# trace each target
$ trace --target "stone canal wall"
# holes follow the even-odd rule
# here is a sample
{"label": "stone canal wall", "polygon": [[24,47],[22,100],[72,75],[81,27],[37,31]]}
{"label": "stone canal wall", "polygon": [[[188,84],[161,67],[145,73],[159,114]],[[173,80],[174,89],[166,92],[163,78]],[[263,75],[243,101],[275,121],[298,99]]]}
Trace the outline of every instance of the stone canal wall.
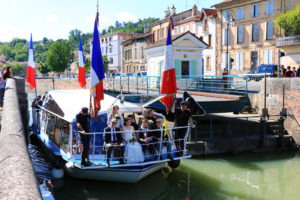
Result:
{"label": "stone canal wall", "polygon": [[[294,115],[295,119],[292,119],[292,117],[288,117],[285,121],[285,127],[289,134],[296,140],[297,144],[300,144],[300,126],[297,124],[300,123],[300,78],[267,78],[267,106],[269,110],[269,114],[279,114],[281,109],[279,108],[283,106],[283,85],[285,85],[285,106],[287,110],[290,115]],[[257,94],[253,94],[249,96],[251,103],[252,107],[258,107],[260,112],[264,105],[264,79],[258,82],[254,81],[250,81],[248,86],[249,90],[256,90],[261,91]]]}
{"label": "stone canal wall", "polygon": [[[28,152],[20,110],[17,92],[16,81],[13,79],[8,79],[5,92],[2,123],[2,127],[0,135],[0,199],[26,199],[30,200],[35,199],[41,199],[41,197],[34,171]],[[22,84],[17,87],[24,87],[25,84]]]}

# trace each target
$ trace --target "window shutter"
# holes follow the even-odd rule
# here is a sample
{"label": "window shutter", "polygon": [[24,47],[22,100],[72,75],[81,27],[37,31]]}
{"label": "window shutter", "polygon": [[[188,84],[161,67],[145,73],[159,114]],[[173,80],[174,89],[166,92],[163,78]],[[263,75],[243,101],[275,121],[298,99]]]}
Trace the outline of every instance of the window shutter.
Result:
{"label": "window shutter", "polygon": [[222,61],[221,65],[222,71],[226,66],[226,53],[223,53],[222,56]]}
{"label": "window shutter", "polygon": [[240,13],[241,11],[240,16],[240,20],[243,20],[244,18],[244,8],[239,8],[241,9]]}
{"label": "window shutter", "polygon": [[255,5],[252,5],[251,10],[251,17],[255,17]]}
{"label": "window shutter", "polygon": [[270,1],[269,4],[269,13],[271,16],[274,12],[274,1]]}
{"label": "window shutter", "polygon": [[273,62],[273,50],[268,50],[268,64],[272,64]]}
{"label": "window shutter", "polygon": [[258,17],[259,17],[259,4],[255,5],[255,16]]}
{"label": "window shutter", "polygon": [[181,60],[176,59],[175,62],[175,70],[176,78],[179,79],[181,78]]}
{"label": "window shutter", "polygon": [[243,52],[240,52],[240,59],[239,57],[240,65],[239,70],[243,70],[244,69],[243,66],[243,60],[244,62],[243,57]]}
{"label": "window shutter", "polygon": [[265,7],[266,11],[265,9],[266,15],[269,15],[269,12],[270,8],[269,10],[270,4],[267,0],[266,5],[266,9]]}
{"label": "window shutter", "polygon": [[236,55],[236,64],[235,69],[238,70],[239,70],[239,66],[240,62],[239,59],[240,61],[239,52],[237,52]]}
{"label": "window shutter", "polygon": [[196,76],[197,74],[197,60],[192,60],[192,68],[191,73],[192,71],[191,75]]}
{"label": "window shutter", "polygon": [[268,54],[268,50],[264,50],[264,64],[268,64],[268,60],[269,58]]}

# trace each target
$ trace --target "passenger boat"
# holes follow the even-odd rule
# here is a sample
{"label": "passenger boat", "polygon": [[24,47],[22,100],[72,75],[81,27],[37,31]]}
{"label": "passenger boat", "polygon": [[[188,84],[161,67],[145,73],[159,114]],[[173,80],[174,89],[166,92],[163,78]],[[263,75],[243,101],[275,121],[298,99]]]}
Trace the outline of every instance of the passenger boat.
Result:
{"label": "passenger boat", "polygon": [[[146,107],[165,96],[163,95],[120,95],[115,98],[106,94],[101,104],[101,110],[98,114],[98,120],[91,118],[90,127],[91,132],[88,133],[91,137],[89,156],[93,165],[89,166],[81,166],[81,150],[82,148],[75,120],[82,107],[89,107],[90,97],[89,90],[50,90],[43,96],[43,105],[38,109],[33,109],[34,124],[36,135],[40,142],[61,161],[63,167],[67,174],[75,178],[134,183],[162,168],[168,163],[170,167],[175,168],[179,166],[181,159],[189,158],[192,156],[187,153],[185,146],[190,129],[189,126],[185,127],[168,128],[166,129],[172,144],[172,162],[167,156],[166,148],[162,146],[162,150],[157,152],[158,156],[145,155],[145,161],[138,163],[130,163],[120,164],[117,158],[111,158],[110,167],[106,167],[106,153],[103,149],[104,143],[103,139],[104,129],[107,125],[108,113],[111,113],[112,108],[115,104],[119,106],[119,113],[125,117],[129,114],[134,114],[136,120],[138,124],[142,117]],[[178,154],[175,145],[174,134],[176,130],[182,128],[187,130],[184,140],[184,150]],[[131,103],[125,100],[128,98],[138,98],[151,100],[145,103]],[[69,131],[62,131],[64,125],[69,125]],[[158,113],[154,113],[159,117],[164,119],[164,116]],[[126,161],[126,157],[123,159]]]}

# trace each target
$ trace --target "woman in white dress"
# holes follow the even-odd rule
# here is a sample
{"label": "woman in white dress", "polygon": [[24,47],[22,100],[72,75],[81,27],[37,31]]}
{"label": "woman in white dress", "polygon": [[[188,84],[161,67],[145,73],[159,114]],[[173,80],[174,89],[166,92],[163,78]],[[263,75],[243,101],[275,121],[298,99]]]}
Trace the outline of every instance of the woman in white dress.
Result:
{"label": "woman in white dress", "polygon": [[119,111],[119,107],[120,106],[116,105],[114,107],[113,105],[112,112],[112,113],[108,115],[108,121],[107,119],[108,124],[108,126],[113,118],[114,118],[118,120],[116,127],[116,128],[120,128],[122,131],[124,127],[124,123],[122,115],[118,113]]}
{"label": "woman in white dress", "polygon": [[128,164],[132,163],[143,162],[144,160],[144,153],[143,153],[141,145],[137,142],[137,139],[134,131],[134,127],[132,126],[131,125],[131,118],[126,118],[125,121],[125,125],[123,131],[123,139],[126,144],[125,153],[127,155],[125,155]]}

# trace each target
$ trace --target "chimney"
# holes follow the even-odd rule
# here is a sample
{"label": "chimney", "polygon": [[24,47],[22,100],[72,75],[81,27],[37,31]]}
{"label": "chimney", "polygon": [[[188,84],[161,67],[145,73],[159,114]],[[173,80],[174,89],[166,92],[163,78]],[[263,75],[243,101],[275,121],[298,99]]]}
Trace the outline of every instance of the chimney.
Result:
{"label": "chimney", "polygon": [[196,16],[197,14],[197,6],[195,4],[192,9],[192,16]]}
{"label": "chimney", "polygon": [[176,9],[173,3],[172,11],[172,15],[175,15],[176,13]]}

